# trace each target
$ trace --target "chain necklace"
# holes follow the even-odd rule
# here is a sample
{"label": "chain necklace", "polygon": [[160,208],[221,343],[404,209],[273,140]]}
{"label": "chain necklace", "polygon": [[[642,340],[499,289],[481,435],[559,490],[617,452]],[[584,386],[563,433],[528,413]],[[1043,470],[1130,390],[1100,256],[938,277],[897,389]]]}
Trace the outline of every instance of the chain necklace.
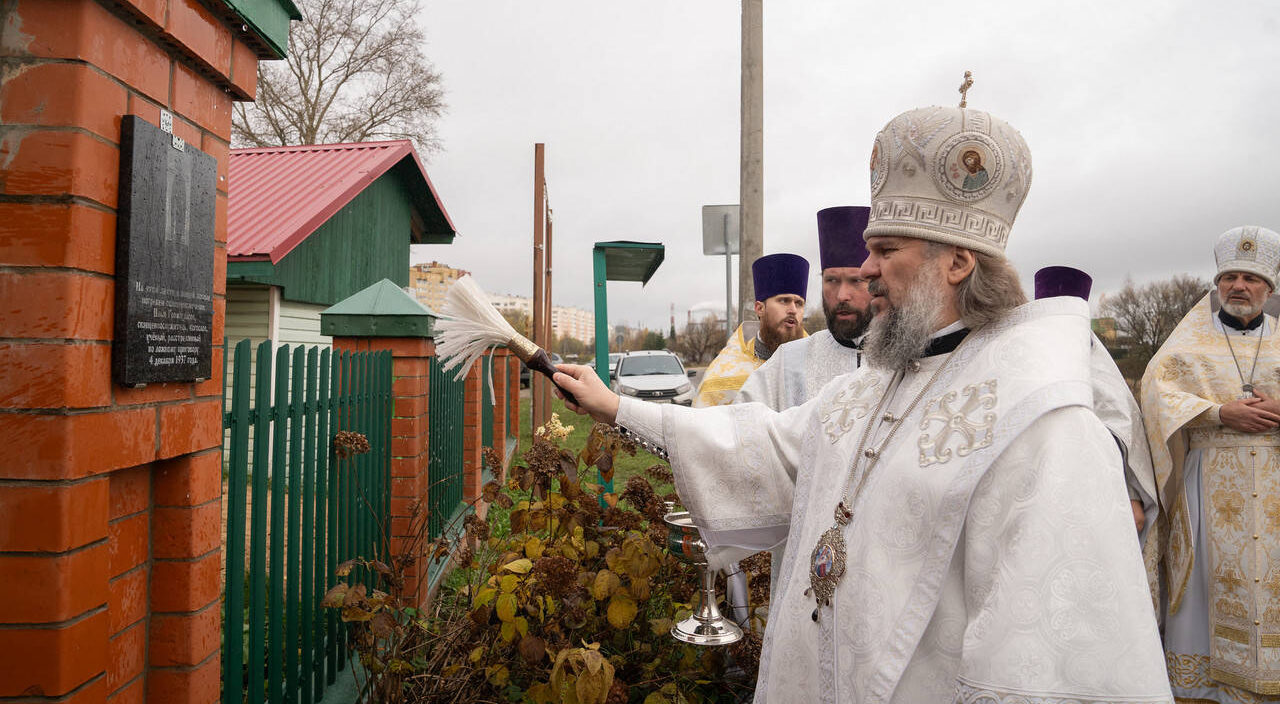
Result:
{"label": "chain necklace", "polygon": [[1223,327],[1223,334],[1237,371],[1239,377],[1241,381],[1242,394],[1240,398],[1249,398],[1253,396],[1253,391],[1254,387],[1252,383],[1258,359],[1260,355],[1260,350],[1264,328],[1259,328],[1258,333],[1258,340],[1253,359],[1250,374],[1246,381],[1236,355],[1229,336]]}
{"label": "chain necklace", "polygon": [[[853,519],[853,509],[873,469],[898,430],[959,351],[958,348],[941,363],[902,414],[896,417],[889,413],[882,413],[890,397],[895,394],[898,386],[892,382],[905,380],[905,372],[896,372],[886,389],[862,433],[841,499],[834,510],[834,525],[821,535],[811,554],[810,569],[810,588],[806,589],[805,595],[814,594],[817,603],[811,618],[817,623],[821,607],[830,605],[837,586],[845,572],[847,553],[842,531]],[[878,448],[866,447],[873,430],[883,422],[893,423]],[[855,486],[853,480],[864,457],[868,461]],[[913,362],[913,371],[919,370],[919,362]],[[972,335],[960,343],[961,347]]]}

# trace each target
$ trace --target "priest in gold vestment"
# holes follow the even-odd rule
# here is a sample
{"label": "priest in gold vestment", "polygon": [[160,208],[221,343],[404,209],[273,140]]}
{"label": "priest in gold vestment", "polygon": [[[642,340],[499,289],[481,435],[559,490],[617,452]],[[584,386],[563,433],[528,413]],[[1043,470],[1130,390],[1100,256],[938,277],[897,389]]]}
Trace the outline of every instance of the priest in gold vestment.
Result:
{"label": "priest in gold vestment", "polygon": [[732,404],[739,390],[752,373],[767,361],[778,347],[785,343],[807,337],[802,325],[809,267],[807,260],[795,254],[779,253],[758,258],[752,264],[753,282],[756,299],[754,304],[758,321],[746,321],[740,325],[703,374],[697,394],[692,405],[696,408]]}
{"label": "priest in gold vestment", "polygon": [[1165,514],[1157,536],[1165,581],[1163,598],[1166,662],[1177,702],[1280,702],[1280,433],[1280,403],[1280,341],[1275,318],[1263,312],[1263,305],[1275,289],[1280,261],[1280,234],[1260,227],[1239,227],[1220,235],[1215,245],[1217,297],[1222,306],[1215,310],[1208,295],[1189,311],[1148,365],[1142,383],[1142,407]]}

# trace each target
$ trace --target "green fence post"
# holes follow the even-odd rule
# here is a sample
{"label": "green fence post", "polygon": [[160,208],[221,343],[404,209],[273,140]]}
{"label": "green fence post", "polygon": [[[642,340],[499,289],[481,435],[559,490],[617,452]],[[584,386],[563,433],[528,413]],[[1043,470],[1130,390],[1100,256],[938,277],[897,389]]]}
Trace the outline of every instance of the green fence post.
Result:
{"label": "green fence post", "polygon": [[276,352],[275,394],[272,410],[273,429],[271,478],[270,589],[269,623],[270,647],[268,658],[268,701],[279,702],[284,701],[283,654],[289,647],[284,635],[285,617],[285,512],[287,499],[285,491],[286,483],[287,415],[289,372],[288,345],[282,345]]}
{"label": "green fence post", "polygon": [[299,670],[299,649],[300,552],[301,508],[303,499],[302,482],[303,419],[302,410],[304,399],[305,349],[298,345],[292,351],[290,395],[288,404],[289,434],[287,501],[288,508],[287,521],[286,606],[286,683],[285,702],[298,702]]}
{"label": "green fence post", "polygon": [[264,704],[266,693],[266,679],[264,669],[266,658],[266,634],[268,573],[267,568],[269,495],[271,468],[270,460],[272,427],[272,342],[268,340],[260,343],[256,350],[256,376],[253,418],[254,424],[252,496],[250,543],[251,596],[250,600],[249,695],[248,699],[251,704]]}
{"label": "green fence post", "polygon": [[242,693],[241,683],[243,676],[243,614],[245,567],[244,543],[245,539],[245,486],[247,481],[248,445],[249,383],[249,341],[245,340],[236,345],[230,420],[231,442],[228,472],[228,501],[225,608],[224,619],[223,679],[224,683],[223,701],[229,704],[240,701]]}
{"label": "green fence post", "polygon": [[[331,587],[336,584],[336,567],[344,558],[343,553],[341,524],[342,510],[341,494],[345,487],[341,474],[344,462],[331,453],[330,477],[328,541],[329,546],[328,565],[329,583]],[[332,369],[330,427],[330,441],[342,427],[342,399],[347,389],[344,373],[347,364],[348,352],[342,351],[335,354]],[[345,633],[335,613],[329,613],[328,618],[330,640],[328,646],[328,680],[331,685],[335,682],[337,671],[345,668],[345,658],[339,658],[339,648]]]}
{"label": "green fence post", "polygon": [[[332,371],[332,353],[329,348],[321,349],[319,361],[319,384],[317,404],[317,467],[316,532],[317,556],[316,589],[318,594],[325,595],[334,582],[328,558],[330,548],[327,539],[329,532],[329,516],[327,512],[331,483],[329,467],[332,438],[329,413]],[[333,639],[332,628],[327,626],[329,618],[328,609],[317,610],[315,619],[318,647],[314,655],[314,689],[321,697],[333,673],[327,657],[329,642]]]}
{"label": "green fence post", "polygon": [[317,429],[316,411],[318,360],[316,347],[309,347],[306,351],[305,390],[302,412],[304,416],[303,431],[301,553],[301,604],[304,610],[300,615],[301,644],[300,701],[304,704],[311,704],[313,700],[313,681],[311,675],[314,668],[314,614],[321,606],[315,594],[315,500]]}

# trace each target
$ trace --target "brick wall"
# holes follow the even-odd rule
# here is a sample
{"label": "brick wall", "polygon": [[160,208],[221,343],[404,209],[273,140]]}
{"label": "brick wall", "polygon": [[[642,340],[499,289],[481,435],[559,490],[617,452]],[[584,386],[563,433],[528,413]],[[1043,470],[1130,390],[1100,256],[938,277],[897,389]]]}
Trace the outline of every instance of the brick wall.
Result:
{"label": "brick wall", "polygon": [[464,398],[463,411],[464,415],[463,458],[463,501],[474,501],[481,495],[482,479],[482,436],[483,365],[478,362],[472,366],[464,380]]}
{"label": "brick wall", "polygon": [[10,439],[0,465],[0,661],[0,697],[46,697],[39,701],[114,702],[215,702],[219,691],[221,351],[213,353],[214,378],[202,383],[155,384],[135,390],[111,382],[115,242],[121,117],[133,113],[157,125],[162,107],[174,113],[174,132],[218,161],[215,243],[213,340],[221,340],[224,320],[227,161],[232,100],[253,97],[259,53],[252,38],[223,20],[223,3],[202,4],[194,0],[10,0],[0,5],[0,189],[0,434]]}
{"label": "brick wall", "polygon": [[502,461],[504,474],[507,466],[506,442],[508,429],[508,405],[510,401],[510,375],[508,371],[509,362],[514,358],[510,352],[505,349],[495,351],[493,359],[492,379],[494,388],[494,399],[495,405],[493,411],[494,426],[492,432],[494,449]]}

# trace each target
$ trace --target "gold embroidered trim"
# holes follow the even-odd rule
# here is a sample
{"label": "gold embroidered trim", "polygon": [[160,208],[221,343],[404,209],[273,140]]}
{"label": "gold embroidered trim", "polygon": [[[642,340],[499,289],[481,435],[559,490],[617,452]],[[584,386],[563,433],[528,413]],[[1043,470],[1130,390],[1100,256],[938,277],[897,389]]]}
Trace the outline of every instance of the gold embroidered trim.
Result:
{"label": "gold embroidered trim", "polygon": [[1208,677],[1209,657],[1204,655],[1177,653],[1170,651],[1166,651],[1166,665],[1171,684],[1175,687],[1185,689],[1192,689],[1213,686],[1213,682]]}
{"label": "gold embroidered trim", "polygon": [[1220,624],[1214,624],[1214,636],[1227,639],[1235,642],[1248,645],[1252,642],[1249,633],[1244,630]]}
{"label": "gold embroidered trim", "polygon": [[1273,433],[1246,434],[1225,430],[1220,426],[1210,428],[1198,427],[1190,429],[1189,438],[1189,449],[1243,447],[1254,447],[1263,446],[1280,447],[1280,435]]}
{"label": "gold embroidered trim", "polygon": [[1210,666],[1210,677],[1222,683],[1265,695],[1280,695],[1280,680],[1262,680],[1250,678]]}
{"label": "gold embroidered trim", "polygon": [[1261,647],[1275,648],[1280,646],[1280,634],[1260,634],[1260,643]]}
{"label": "gold embroidered trim", "polygon": [[1169,614],[1178,613],[1184,595],[1194,559],[1194,543],[1191,537],[1190,520],[1187,512],[1185,488],[1182,488],[1175,497],[1168,519],[1170,531],[1169,539],[1170,549],[1165,552],[1177,560],[1165,560],[1168,581],[1175,586],[1169,591]]}

